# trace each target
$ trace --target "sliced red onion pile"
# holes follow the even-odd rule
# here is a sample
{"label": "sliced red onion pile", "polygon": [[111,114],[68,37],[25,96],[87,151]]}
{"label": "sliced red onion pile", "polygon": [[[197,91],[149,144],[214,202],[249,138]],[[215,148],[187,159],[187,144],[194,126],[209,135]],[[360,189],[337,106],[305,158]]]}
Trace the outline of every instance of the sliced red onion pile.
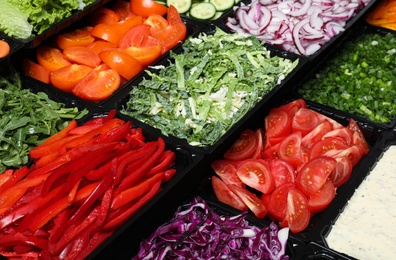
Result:
{"label": "sliced red onion pile", "polygon": [[228,17],[225,24],[231,31],[240,33],[256,35],[257,38],[266,42],[269,44],[279,46],[284,50],[306,56],[311,55],[321,48],[323,44],[329,41],[332,37],[345,30],[345,26],[347,21],[368,4],[370,0],[263,0],[252,0],[252,3],[246,5],[242,3],[235,11],[235,17]]}
{"label": "sliced red onion pile", "polygon": [[145,259],[200,259],[204,260],[215,259],[274,259],[285,260],[290,258],[286,254],[286,248],[289,232],[289,228],[278,229],[277,225],[273,222],[268,226],[261,229],[257,227],[250,225],[246,219],[247,212],[234,216],[229,216],[219,215],[215,212],[199,197],[195,197],[192,203],[186,208],[179,207],[172,220],[162,225],[146,240],[141,243],[139,252],[132,260]]}

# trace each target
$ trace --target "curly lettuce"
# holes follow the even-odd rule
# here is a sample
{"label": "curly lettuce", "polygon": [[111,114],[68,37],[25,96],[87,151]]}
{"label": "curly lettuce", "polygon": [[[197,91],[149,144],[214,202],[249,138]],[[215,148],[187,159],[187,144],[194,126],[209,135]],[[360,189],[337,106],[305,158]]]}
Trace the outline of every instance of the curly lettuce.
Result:
{"label": "curly lettuce", "polygon": [[6,34],[12,37],[19,38],[27,38],[31,35],[33,27],[28,21],[28,16],[23,13],[13,6],[9,4],[6,0],[0,0],[0,30]]}

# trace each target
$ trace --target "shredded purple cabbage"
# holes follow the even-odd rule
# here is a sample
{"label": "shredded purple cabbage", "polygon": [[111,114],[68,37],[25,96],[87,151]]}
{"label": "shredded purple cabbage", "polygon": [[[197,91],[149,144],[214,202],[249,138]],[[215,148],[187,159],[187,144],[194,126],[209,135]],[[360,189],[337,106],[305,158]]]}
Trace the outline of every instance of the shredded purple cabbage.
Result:
{"label": "shredded purple cabbage", "polygon": [[272,222],[269,226],[261,229],[250,225],[246,219],[247,211],[235,216],[227,216],[219,215],[215,212],[199,197],[195,197],[187,209],[182,210],[180,206],[171,221],[160,226],[156,231],[151,234],[149,238],[142,242],[138,253],[132,260],[165,259],[176,259],[180,260],[189,259],[215,260],[222,259],[273,259],[286,260],[290,258],[286,254],[286,246],[289,233],[289,228],[284,228],[279,230],[276,224]]}

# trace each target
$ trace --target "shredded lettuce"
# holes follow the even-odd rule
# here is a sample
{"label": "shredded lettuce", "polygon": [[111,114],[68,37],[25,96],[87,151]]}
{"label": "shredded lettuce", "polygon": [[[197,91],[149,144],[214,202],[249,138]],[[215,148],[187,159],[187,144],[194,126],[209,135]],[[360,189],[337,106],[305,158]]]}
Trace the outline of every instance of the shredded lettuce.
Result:
{"label": "shredded lettuce", "polygon": [[201,34],[197,37],[187,39],[183,45],[183,53],[179,54],[171,53],[172,63],[166,67],[157,67],[147,72],[151,78],[145,79],[131,90],[129,100],[121,111],[159,129],[166,135],[173,135],[179,138],[187,140],[193,146],[207,146],[212,145],[217,141],[241,118],[297,66],[298,60],[292,61],[282,57],[274,56],[254,37],[237,34],[228,34],[218,29],[214,35]]}
{"label": "shredded lettuce", "polygon": [[33,26],[29,24],[28,20],[28,16],[23,13],[13,6],[9,4],[6,0],[0,0],[0,30],[6,34],[12,37],[24,39],[29,37],[32,32]]}

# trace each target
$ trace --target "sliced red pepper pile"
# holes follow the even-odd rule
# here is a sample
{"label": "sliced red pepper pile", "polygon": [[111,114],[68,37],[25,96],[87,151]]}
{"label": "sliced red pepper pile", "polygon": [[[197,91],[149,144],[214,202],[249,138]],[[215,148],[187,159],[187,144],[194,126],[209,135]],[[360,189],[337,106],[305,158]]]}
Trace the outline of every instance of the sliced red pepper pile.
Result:
{"label": "sliced red pepper pile", "polygon": [[175,154],[172,150],[167,150],[163,138],[152,141],[146,141],[141,128],[132,128],[130,122],[115,117],[115,111],[111,111],[107,116],[92,119],[80,126],[74,120],[63,130],[50,137],[39,146],[31,150],[31,157],[34,161],[33,166],[6,170],[0,177],[0,255],[11,258],[18,257],[83,259],[87,256],[120,226],[160,191],[162,184],[172,178],[176,171],[173,167]]}

